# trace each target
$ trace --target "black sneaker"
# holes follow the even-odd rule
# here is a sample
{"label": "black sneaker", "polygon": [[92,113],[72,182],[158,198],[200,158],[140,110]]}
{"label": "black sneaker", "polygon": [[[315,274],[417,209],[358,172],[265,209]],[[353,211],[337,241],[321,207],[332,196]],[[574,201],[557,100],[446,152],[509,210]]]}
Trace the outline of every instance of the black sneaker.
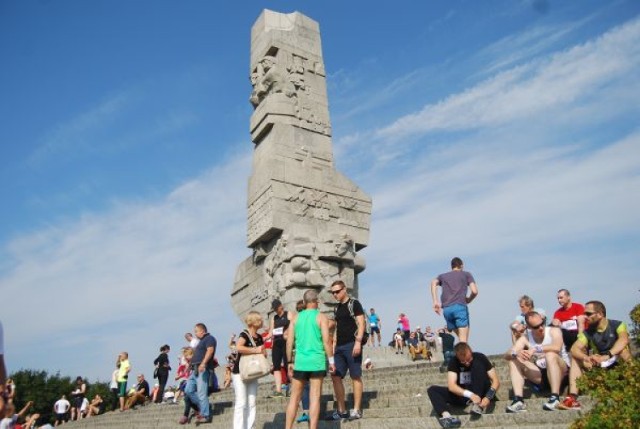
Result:
{"label": "black sneaker", "polygon": [[344,420],[349,419],[349,412],[345,411],[344,413],[339,413],[338,410],[334,410],[333,413],[329,414],[325,417],[325,420],[334,421],[340,421]]}

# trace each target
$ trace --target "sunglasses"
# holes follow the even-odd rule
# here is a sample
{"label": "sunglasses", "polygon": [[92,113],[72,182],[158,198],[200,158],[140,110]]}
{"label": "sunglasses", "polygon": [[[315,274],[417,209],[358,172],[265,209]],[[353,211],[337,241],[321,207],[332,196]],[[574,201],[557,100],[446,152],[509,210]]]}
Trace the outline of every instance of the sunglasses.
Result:
{"label": "sunglasses", "polygon": [[340,288],[342,289],[335,290],[331,290],[330,293],[333,295],[335,295],[341,292],[344,288]]}
{"label": "sunglasses", "polygon": [[584,315],[588,317],[589,317],[597,313],[593,312],[586,312],[585,310]]}
{"label": "sunglasses", "polygon": [[543,322],[539,324],[534,326],[530,325],[528,325],[528,328],[532,330],[538,329],[544,326],[544,322]]}

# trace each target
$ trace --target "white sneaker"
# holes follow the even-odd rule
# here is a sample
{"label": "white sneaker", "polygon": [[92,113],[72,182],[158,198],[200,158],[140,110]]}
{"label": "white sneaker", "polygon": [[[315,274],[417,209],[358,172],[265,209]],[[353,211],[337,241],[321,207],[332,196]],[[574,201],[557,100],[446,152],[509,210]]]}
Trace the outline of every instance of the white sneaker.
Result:
{"label": "white sneaker", "polygon": [[361,410],[351,409],[349,413],[349,420],[355,420],[360,419],[362,418],[362,414]]}
{"label": "white sneaker", "polygon": [[549,400],[543,405],[543,409],[551,411],[553,411],[557,410],[559,405],[560,405],[560,402],[558,397],[553,396],[549,398]]}
{"label": "white sneaker", "polygon": [[526,404],[523,403],[525,402],[520,401],[516,401],[514,400],[511,404],[506,407],[506,412],[515,413],[525,412],[526,410]]}

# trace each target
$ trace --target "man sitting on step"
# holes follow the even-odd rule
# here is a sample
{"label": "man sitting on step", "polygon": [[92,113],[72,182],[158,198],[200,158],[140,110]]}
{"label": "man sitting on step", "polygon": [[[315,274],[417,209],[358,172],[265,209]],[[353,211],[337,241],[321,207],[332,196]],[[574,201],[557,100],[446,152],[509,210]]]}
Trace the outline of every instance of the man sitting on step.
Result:
{"label": "man sitting on step", "polygon": [[149,384],[145,379],[143,374],[139,374],[137,378],[138,382],[132,392],[128,395],[126,403],[126,409],[129,409],[137,405],[144,405],[149,397]]}
{"label": "man sitting on step", "polygon": [[448,386],[439,386],[433,385],[428,388],[427,392],[435,412],[439,416],[438,421],[443,428],[457,428],[461,426],[460,419],[451,415],[448,404],[461,405],[471,404],[471,414],[482,415],[494,398],[500,383],[497,373],[493,365],[483,353],[473,352],[468,343],[458,343],[454,348],[454,357],[449,363],[447,375]]}
{"label": "man sitting on step", "polygon": [[559,394],[562,381],[568,371],[569,357],[565,349],[561,331],[556,327],[545,326],[544,318],[537,311],[531,311],[525,314],[526,331],[518,338],[513,347],[505,356],[508,361],[511,381],[514,395],[513,401],[505,410],[514,413],[526,411],[526,406],[523,399],[523,390],[526,379],[537,385],[543,384],[543,373],[545,369],[552,394],[542,408],[551,411],[558,409],[559,402]]}
{"label": "man sitting on step", "polygon": [[411,332],[408,341],[409,351],[412,361],[416,360],[417,355],[421,355],[424,360],[431,360],[431,355],[429,351],[426,346],[426,343],[420,340],[416,332]]}
{"label": "man sitting on step", "polygon": [[569,375],[570,381],[569,394],[559,406],[560,409],[580,410],[581,405],[578,399],[577,379],[582,375],[583,371],[592,369],[594,367],[611,368],[621,361],[628,361],[632,358],[629,348],[629,335],[625,323],[617,320],[607,319],[605,305],[599,301],[589,301],[585,306],[584,314],[589,324],[588,328],[579,334],[570,351],[572,359]]}

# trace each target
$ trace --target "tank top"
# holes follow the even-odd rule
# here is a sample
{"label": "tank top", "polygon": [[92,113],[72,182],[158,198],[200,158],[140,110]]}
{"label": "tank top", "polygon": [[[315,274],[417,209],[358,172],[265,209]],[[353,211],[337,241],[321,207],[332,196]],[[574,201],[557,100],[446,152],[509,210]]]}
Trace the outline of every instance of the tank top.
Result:
{"label": "tank top", "polygon": [[274,316],[274,329],[272,333],[274,342],[283,342],[285,341],[283,336],[285,331],[287,330],[290,323],[288,316],[288,311],[284,311],[281,317],[276,314]]}
{"label": "tank top", "polygon": [[308,309],[299,313],[294,329],[295,341],[295,355],[294,370],[299,371],[326,371],[326,356],[322,340],[321,330],[317,322],[318,309]]}
{"label": "tank top", "polygon": [[[543,339],[541,343],[537,343],[534,338],[532,334],[529,330],[527,332],[529,343],[533,345],[542,346],[550,345],[553,343],[553,339],[550,333],[551,329],[556,329],[548,326],[545,327],[545,331]],[[570,364],[570,358],[563,343],[560,353],[561,357],[569,367]],[[544,357],[543,355],[538,357]]]}

